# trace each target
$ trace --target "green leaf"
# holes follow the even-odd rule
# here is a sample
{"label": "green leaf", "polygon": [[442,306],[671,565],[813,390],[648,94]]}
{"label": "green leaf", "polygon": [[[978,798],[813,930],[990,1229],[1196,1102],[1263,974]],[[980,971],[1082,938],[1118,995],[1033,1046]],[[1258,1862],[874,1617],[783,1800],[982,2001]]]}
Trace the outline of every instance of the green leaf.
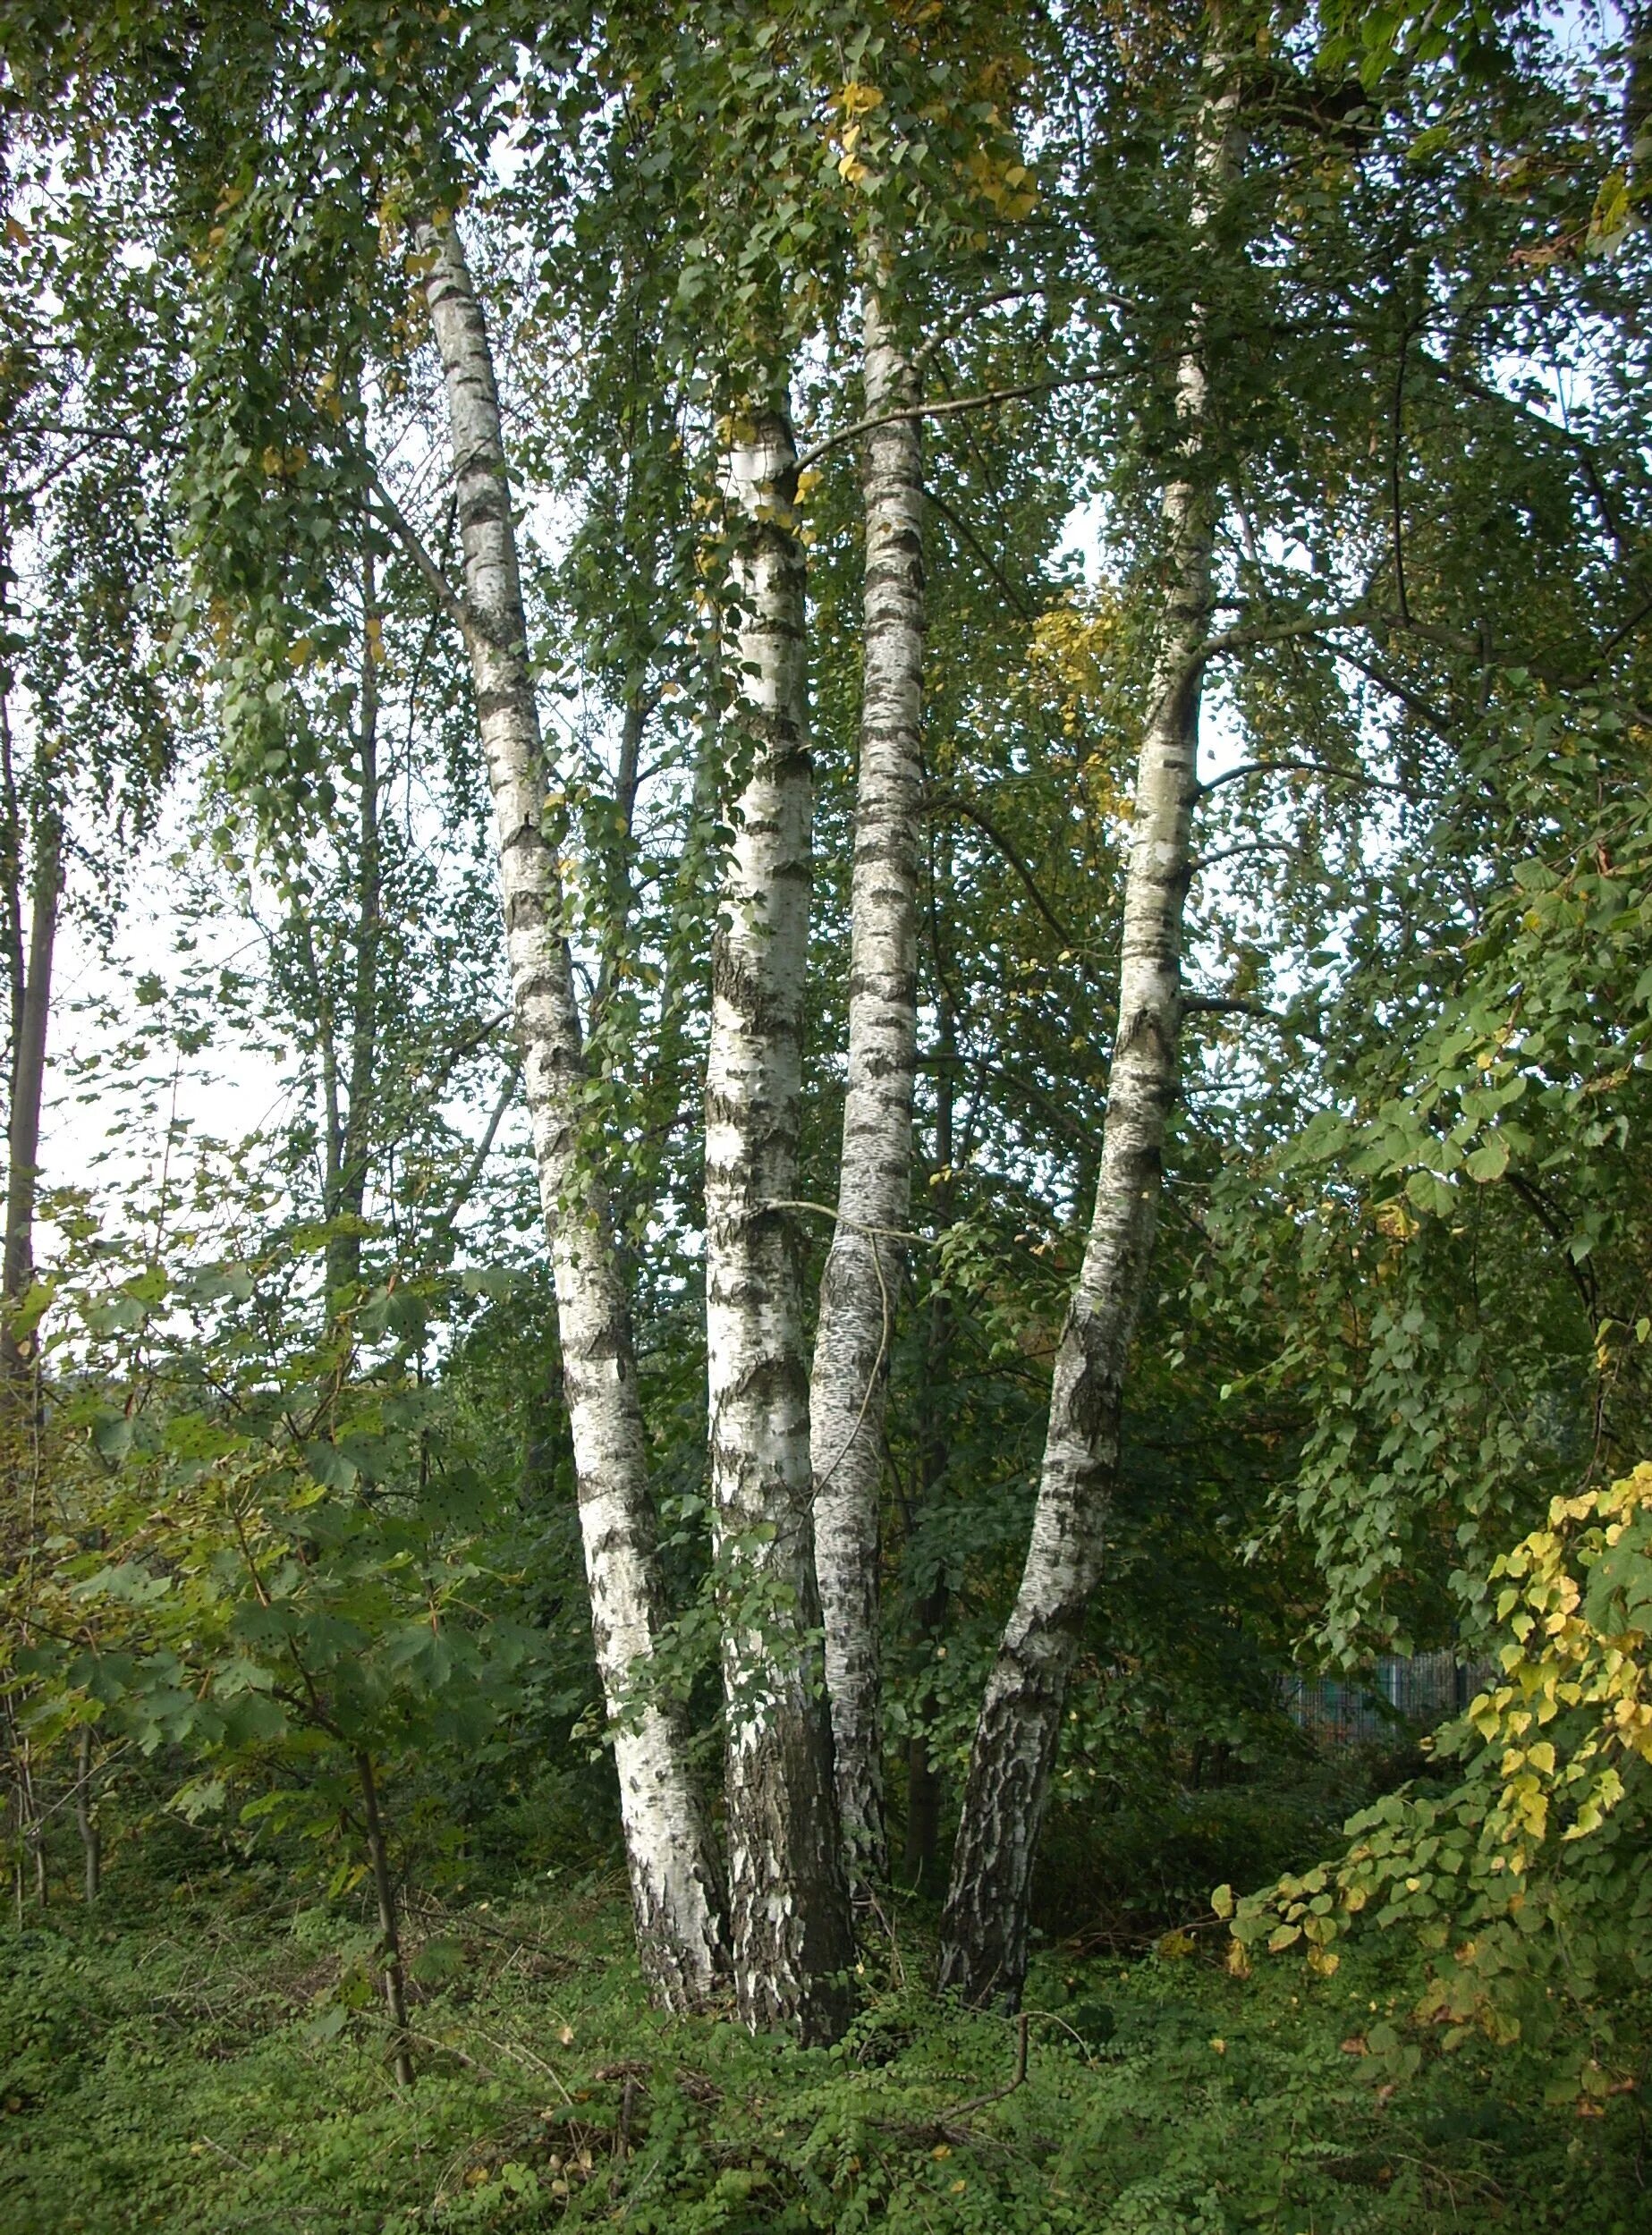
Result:
{"label": "green leaf", "polygon": [[124,1458],[131,1449],[134,1435],[134,1421],[126,1414],[106,1410],[99,1412],[92,1424],[92,1438],[98,1453],[107,1460],[117,1461]]}
{"label": "green leaf", "polygon": [[305,1463],[313,1478],[326,1489],[342,1495],[350,1493],[358,1480],[359,1469],[335,1445],[324,1440],[317,1440],[305,1446]]}
{"label": "green leaf", "polygon": [[1464,1168],[1472,1179],[1483,1184],[1500,1179],[1507,1169],[1510,1159],[1509,1145],[1502,1132],[1494,1132],[1485,1138],[1481,1145],[1466,1157]]}

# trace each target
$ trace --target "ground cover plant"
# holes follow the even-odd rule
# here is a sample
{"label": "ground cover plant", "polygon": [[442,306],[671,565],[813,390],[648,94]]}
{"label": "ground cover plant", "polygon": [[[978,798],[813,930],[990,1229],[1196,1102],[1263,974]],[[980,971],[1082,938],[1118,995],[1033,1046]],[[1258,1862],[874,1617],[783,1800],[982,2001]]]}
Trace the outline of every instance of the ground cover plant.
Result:
{"label": "ground cover plant", "polygon": [[1263,1980],[1237,1980],[1184,1934],[1123,1952],[1048,1947],[1029,1981],[1024,2057],[1016,2019],[937,2007],[925,1983],[935,1923],[902,1909],[868,1960],[857,2021],[836,2047],[800,2053],[775,2036],[751,2037],[729,2011],[683,2021],[649,2011],[629,1956],[623,1885],[611,1870],[518,1892],[425,1903],[408,1921],[418,2084],[395,2087],[372,1973],[377,1930],[359,1901],[300,1907],[266,1875],[214,1862],[209,1848],[174,1887],[131,1886],[102,1926],[66,1916],[9,1942],[1,2152],[8,2228],[30,2235],[107,2229],[366,2231],[627,2224],[642,2229],[1309,2230],[1633,2228],[1644,2222],[1642,2111],[1626,2091],[1589,2121],[1541,2098],[1549,2062],[1481,2043],[1395,2082],[1381,2053],[1385,2028],[1402,2028],[1420,1982],[1412,1955],[1379,1946],[1326,1981],[1278,1968]]}

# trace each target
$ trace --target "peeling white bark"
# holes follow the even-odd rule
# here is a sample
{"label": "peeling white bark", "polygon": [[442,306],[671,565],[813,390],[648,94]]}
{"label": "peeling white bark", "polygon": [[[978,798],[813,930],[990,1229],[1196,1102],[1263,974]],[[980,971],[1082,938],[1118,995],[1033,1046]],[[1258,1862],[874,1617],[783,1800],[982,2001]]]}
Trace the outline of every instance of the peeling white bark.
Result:
{"label": "peeling white bark", "polygon": [[[1023,1577],[990,1674],[975,1736],[942,1934],[940,1983],[975,2001],[1018,2002],[1025,1978],[1030,1875],[1048,1798],[1066,1689],[1085,1605],[1099,1578],[1109,1505],[1116,1475],[1126,1365],[1152,1259],[1166,1124],[1178,1091],[1182,924],[1190,868],[1202,672],[1197,656],[1208,636],[1212,602],[1213,499],[1202,462],[1207,418],[1201,315],[1197,309],[1176,380],[1184,471],[1165,489],[1168,584],[1149,715],[1140,745],[1125,895],[1118,1015],[1097,1198],[1085,1255],[1058,1348],[1038,1503]],[[1196,129],[1193,233],[1201,235],[1239,161],[1238,89],[1225,60],[1211,60]]]}
{"label": "peeling white bark", "polygon": [[715,950],[706,1092],[707,1318],[710,1461],[716,1552],[723,1587],[731,1938],[738,2005],[753,2028],[787,2028],[807,2042],[834,2039],[846,2021],[851,1943],[833,1783],[811,1526],[809,1400],[798,1248],[791,1213],[773,1207],[795,1197],[810,864],[811,775],[807,740],[804,560],[794,519],[796,452],[787,419],[772,410],[755,411],[732,432],[724,493],[741,543],[730,586],[738,614],[727,660],[737,693],[728,728],[736,776]]}
{"label": "peeling white bark", "polygon": [[[864,673],[851,902],[847,1071],[836,1225],[822,1282],[809,1398],[816,1545],[839,1807],[851,1883],[885,1875],[878,1628],[878,1520],[892,1321],[906,1265],[898,1232],[909,1221],[916,1039],[917,886],[922,783],[920,733],[925,621],[920,423],[913,417],[871,428],[865,474]],[[863,311],[865,411],[871,420],[917,402],[917,382],[870,286]]]}
{"label": "peeling white bark", "polygon": [[604,1195],[580,1114],[584,1065],[556,856],[541,826],[545,780],[496,389],[486,325],[456,232],[449,224],[421,229],[428,300],[444,368],[462,552],[467,646],[495,817],[513,1010],[552,1258],[597,1656],[611,1721],[640,1958],[656,1999],[669,2008],[693,2008],[713,1990],[724,1963],[715,1864],[702,1807],[690,1777],[680,1716],[641,1697],[659,1614],[646,1445],[626,1300],[617,1268]]}

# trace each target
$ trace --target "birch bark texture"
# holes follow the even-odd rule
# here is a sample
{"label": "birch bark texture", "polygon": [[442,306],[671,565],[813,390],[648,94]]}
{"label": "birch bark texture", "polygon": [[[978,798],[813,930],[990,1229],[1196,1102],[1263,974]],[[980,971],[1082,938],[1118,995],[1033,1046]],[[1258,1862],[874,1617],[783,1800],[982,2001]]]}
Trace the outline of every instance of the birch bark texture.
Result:
{"label": "birch bark texture", "polygon": [[852,876],[847,1064],[836,1223],[821,1285],[810,1389],[810,1428],[816,1545],[839,1811],[851,1886],[886,1876],[878,1636],[879,1512],[890,1343],[906,1263],[900,1232],[909,1224],[917,1024],[917,893],[923,777],[920,742],[925,628],[922,447],[918,418],[877,419],[916,405],[919,382],[890,326],[878,285],[869,285],[862,303],[865,414],[871,419],[864,477],[865,538],[863,682]]}
{"label": "birch bark texture", "polygon": [[[1209,485],[1206,309],[1197,302],[1175,378],[1181,467],[1162,496],[1167,560],[1165,608],[1137,773],[1125,892],[1118,1013],[1097,1189],[1087,1247],[1058,1346],[1038,1502],[1025,1570],[989,1676],[975,1734],[942,1928],[939,1983],[972,2002],[1018,2004],[1026,1976],[1030,1885],[1082,1613],[1101,1573],[1106,1527],[1117,1473],[1126,1369],[1152,1259],[1167,1123],[1179,1089],[1182,945],[1197,775],[1202,658],[1212,612],[1215,508]],[[1194,191],[1190,219],[1197,253],[1240,160],[1239,94],[1230,59],[1207,59],[1194,129]]]}
{"label": "birch bark texture", "polygon": [[3,1273],[0,1279],[6,1315],[0,1325],[0,1400],[9,1410],[33,1410],[38,1402],[32,1341],[26,1350],[14,1333],[10,1314],[25,1298],[34,1278],[33,1242],[54,955],[63,885],[61,834],[55,814],[48,809],[39,817],[36,834],[26,964],[19,952],[13,959],[13,1019]]}
{"label": "birch bark texture", "polygon": [[680,2011],[704,2002],[725,1968],[716,1872],[703,1808],[690,1775],[681,1715],[646,1692],[660,1611],[646,1443],[626,1299],[619,1276],[605,1196],[584,1135],[580,1096],[585,1070],[557,858],[542,825],[545,777],[496,386],[486,323],[458,234],[450,222],[419,229],[427,295],[445,376],[463,565],[465,635],[495,818],[513,1005],[553,1267],[597,1657],[613,1735],[640,1961],[657,2002]]}
{"label": "birch bark texture", "polygon": [[848,2021],[852,1943],[832,1768],[812,1525],[808,1365],[794,1210],[801,1101],[801,1053],[810,880],[811,769],[807,732],[805,570],[796,517],[796,450],[784,411],[755,408],[732,426],[724,487],[735,545],[730,580],[732,798],[714,949],[706,1087],[707,1318],[709,1442],[715,1548],[722,1592],[730,1923],[738,2008],[752,2028],[786,2028],[805,2043],[834,2040]]}

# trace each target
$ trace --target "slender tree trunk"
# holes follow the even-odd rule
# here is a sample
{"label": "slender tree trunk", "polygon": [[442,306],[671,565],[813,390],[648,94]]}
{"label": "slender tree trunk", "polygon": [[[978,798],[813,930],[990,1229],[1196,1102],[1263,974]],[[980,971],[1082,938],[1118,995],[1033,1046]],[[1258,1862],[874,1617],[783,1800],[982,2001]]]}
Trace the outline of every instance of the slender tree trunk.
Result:
{"label": "slender tree trunk", "polygon": [[[839,1807],[851,1884],[886,1875],[878,1638],[879,1510],[893,1315],[906,1268],[899,1232],[909,1223],[916,1039],[917,872],[923,778],[920,734],[925,614],[922,538],[922,460],[918,419],[906,418],[871,429],[865,479],[864,674],[851,904],[847,1073],[836,1224],[822,1282],[809,1396],[816,1543]],[[915,402],[918,381],[889,328],[876,284],[865,294],[863,345],[866,412],[872,419]]]}
{"label": "slender tree trunk", "polygon": [[82,1847],[84,1898],[89,1908],[96,1905],[99,1896],[101,1878],[101,1837],[91,1791],[93,1764],[92,1733],[89,1725],[82,1725],[78,1736],[75,1798],[76,1818]]}
{"label": "slender tree trunk", "polygon": [[[1150,1269],[1166,1128],[1178,1089],[1182,921],[1190,870],[1201,679],[1198,653],[1207,637],[1212,604],[1213,503],[1203,458],[1207,389],[1199,311],[1176,376],[1183,467],[1164,493],[1169,578],[1151,707],[1139,752],[1125,893],[1119,1009],[1097,1196],[1088,1245],[1058,1348],[1039,1493],[1025,1570],[986,1690],[973,1746],[943,1927],[940,1982],[972,2000],[1018,2002],[1026,1974],[1029,1897],[1070,1674],[1085,1606],[1100,1574],[1104,1533],[1117,1469],[1126,1364]],[[1200,238],[1238,157],[1237,89],[1226,62],[1207,63],[1206,91],[1196,128],[1194,233]]]}
{"label": "slender tree trunk", "polygon": [[786,418],[767,409],[736,429],[727,463],[727,494],[742,537],[733,586],[740,614],[728,664],[739,680],[731,732],[741,778],[716,935],[706,1096],[707,1313],[710,1462],[716,1547],[724,1592],[724,1655],[731,1925],[737,1998],[748,2024],[792,2028],[804,2042],[834,2039],[847,2022],[852,1941],[833,1778],[812,1533],[808,1376],[796,1230],[788,1204],[795,1197],[810,867],[811,775],[807,740],[804,562],[795,524],[796,450]]}
{"label": "slender tree trunk", "polygon": [[30,1743],[17,1730],[14,1717],[11,1718],[19,1835],[19,1907],[21,1914],[24,1861],[27,1857],[38,1905],[44,1909],[48,1904],[49,1883],[46,1848],[45,1811],[35,1781]]}
{"label": "slender tree trunk", "polygon": [[[378,956],[381,933],[382,874],[377,749],[379,634],[381,625],[374,559],[369,553],[362,562],[363,646],[360,675],[359,749],[361,766],[358,829],[358,891],[351,1006],[351,1033],[346,1104],[328,1217],[359,1223],[363,1214],[370,1164],[370,1147],[377,1047]],[[361,1238],[352,1223],[352,1230],[335,1237],[327,1250],[328,1292],[352,1288],[360,1279]]]}
{"label": "slender tree trunk", "polygon": [[415,2078],[408,2034],[404,1970],[397,1921],[395,1892],[379,1805],[375,1771],[370,1756],[364,1752],[357,1756],[357,1768],[362,1795],[366,1835],[379,1926],[385,1996],[392,2028],[393,2065],[398,2084],[411,2086]]}
{"label": "slender tree trunk", "polygon": [[31,1343],[26,1351],[16,1337],[11,1316],[30,1286],[33,1276],[33,1233],[54,950],[62,885],[60,837],[55,817],[48,812],[42,816],[37,836],[31,893],[29,947],[12,1068],[3,1281],[4,1319],[0,1325],[0,1376],[14,1410],[33,1410],[34,1372]]}
{"label": "slender tree trunk", "polygon": [[[295,899],[289,919],[289,930],[303,980],[302,995],[314,1020],[323,1108],[322,1177],[321,1197],[324,1216],[331,1217],[336,1210],[344,1156],[344,1115],[335,1018],[317,947],[314,922],[307,906]],[[331,1318],[333,1252],[327,1251],[326,1312]]]}
{"label": "slender tree trunk", "polygon": [[645,1436],[627,1308],[583,1108],[584,1064],[557,860],[541,826],[545,782],[497,395],[485,323],[456,232],[449,226],[422,231],[428,301],[445,371],[463,555],[467,644],[495,815],[514,1012],[544,1209],[550,1238],[597,1657],[611,1719],[640,1962],[657,1999],[670,2008],[692,2008],[710,1993],[724,1963],[716,1871],[702,1806],[689,1772],[681,1713],[648,1694],[648,1666],[660,1613]]}
{"label": "slender tree trunk", "polygon": [[632,869],[634,849],[632,834],[640,772],[640,749],[648,713],[648,702],[640,694],[628,698],[623,714],[614,798],[615,823],[613,843],[605,869],[606,908],[597,983],[592,1004],[592,1029],[606,1012],[623,959],[626,934],[634,897]]}
{"label": "slender tree trunk", "polygon": [[510,1066],[491,1110],[482,1136],[431,1230],[429,1261],[445,1264],[450,1259],[455,1239],[456,1223],[482,1178],[500,1130],[521,1088],[521,1068],[519,1061]]}
{"label": "slender tree trunk", "polygon": [[[943,1291],[931,1300],[926,1337],[924,1378],[920,1411],[919,1514],[926,1513],[940,1493],[951,1460],[947,1385],[954,1327],[952,1302]],[[905,1867],[908,1883],[916,1890],[928,1891],[935,1879],[943,1786],[926,1731],[919,1729],[909,1742]],[[939,1228],[952,1223],[954,1197],[951,1175],[954,1159],[955,1034],[950,1002],[942,993],[939,1048],[945,1061],[937,1075],[934,1163],[939,1183],[933,1190],[932,1216]],[[945,1576],[937,1573],[917,1607],[917,1638],[929,1670],[943,1633],[948,1592]],[[920,1723],[934,1711],[933,1680],[919,1682],[915,1703]]]}
{"label": "slender tree trunk", "polygon": [[4,925],[8,1003],[7,1079],[13,1077],[21,1039],[27,966],[24,936],[24,876],[22,816],[13,749],[9,699],[0,691],[0,878],[3,882]]}

